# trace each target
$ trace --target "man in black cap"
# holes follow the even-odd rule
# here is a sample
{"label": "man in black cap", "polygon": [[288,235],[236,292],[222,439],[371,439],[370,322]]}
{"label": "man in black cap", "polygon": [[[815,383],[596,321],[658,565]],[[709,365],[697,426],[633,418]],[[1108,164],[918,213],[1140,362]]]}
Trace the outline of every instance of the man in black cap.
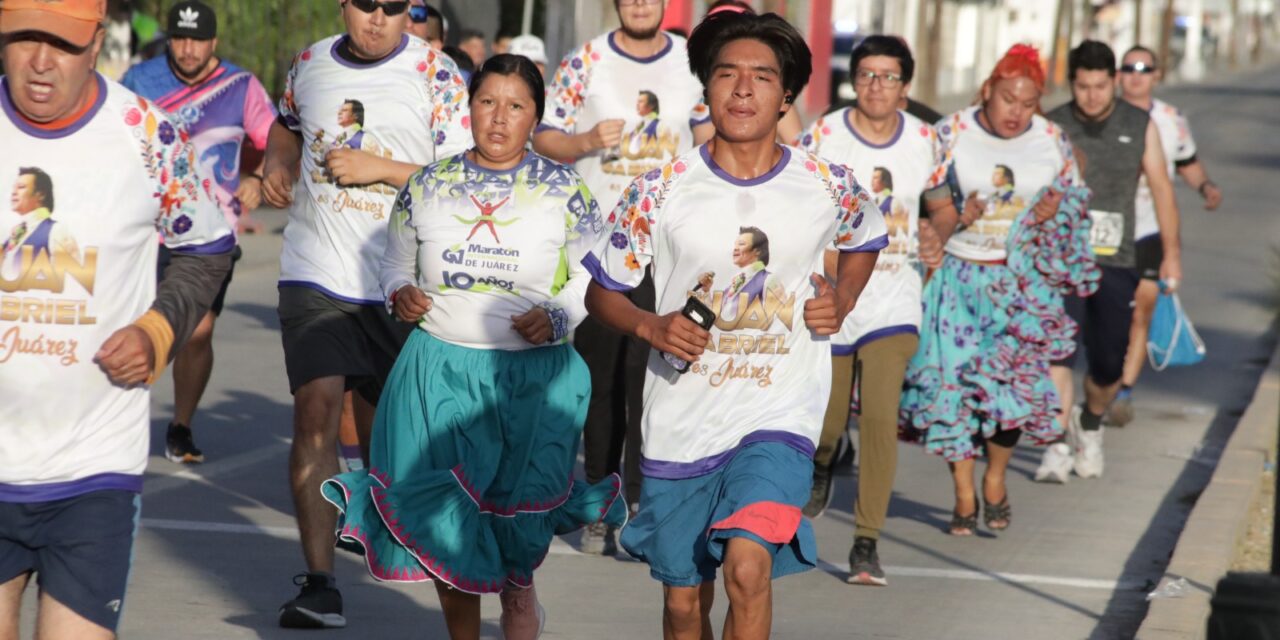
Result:
{"label": "man in black cap", "polygon": [[[212,8],[198,0],[187,0],[172,6],[168,16],[168,55],[143,62],[130,69],[121,83],[170,113],[191,137],[203,175],[213,177],[212,189],[229,225],[234,229],[249,226],[248,214],[261,203],[261,164],[240,176],[241,145],[247,136],[257,150],[265,151],[268,134],[276,113],[261,82],[249,72],[217,58],[217,18]],[[212,306],[174,362],[175,415],[166,432],[166,457],[177,463],[203,462],[203,452],[194,445],[190,424],[210,376],[213,364],[212,335],[215,319],[222,309],[232,275],[229,271]],[[161,277],[169,264],[170,253],[162,248],[158,266]],[[242,252],[237,245],[232,256],[238,259]]]}

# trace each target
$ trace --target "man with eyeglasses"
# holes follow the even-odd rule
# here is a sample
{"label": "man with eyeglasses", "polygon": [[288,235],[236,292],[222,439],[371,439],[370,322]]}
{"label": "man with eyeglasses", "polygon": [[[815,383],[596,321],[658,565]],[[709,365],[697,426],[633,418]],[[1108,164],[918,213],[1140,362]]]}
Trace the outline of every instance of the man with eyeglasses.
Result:
{"label": "man with eyeglasses", "polygon": [[407,32],[426,41],[435,49],[440,51],[444,46],[443,17],[439,11],[428,5],[425,0],[411,0],[409,10],[410,23],[407,28]]}
{"label": "man with eyeglasses", "polygon": [[[685,39],[660,30],[665,8],[663,0],[614,0],[621,27],[590,40],[564,57],[548,87],[547,112],[533,139],[537,152],[573,164],[603,208],[611,206],[635,176],[663,167],[668,161],[710,138],[714,130],[702,98],[702,85],[689,69]],[[648,348],[642,342],[628,339],[588,317],[576,331],[574,344],[592,371],[592,397],[584,431],[585,473],[590,484],[618,472],[625,451],[626,499],[633,509],[639,500],[641,475],[639,470],[641,399]],[[648,90],[662,106],[651,143],[634,147],[624,144],[624,133],[635,129],[645,116],[637,107],[637,94]],[[581,548],[586,553],[613,555],[616,551],[615,532],[600,522],[584,530]],[[653,282],[648,279],[629,294],[638,307],[653,310]]]}
{"label": "man with eyeglasses", "polygon": [[[242,177],[240,168],[241,146],[247,136],[257,150],[265,151],[269,131],[276,114],[260,81],[251,73],[217,57],[217,16],[212,8],[199,0],[186,0],[171,6],[168,18],[168,54],[133,66],[124,76],[122,84],[168,111],[188,131],[205,174],[213,179],[212,189],[229,225],[236,229],[250,223],[249,216],[261,203],[261,165]],[[191,428],[194,415],[211,374],[214,360],[212,336],[217,316],[221,313],[232,276],[229,271],[212,306],[174,362],[174,417],[166,430],[165,457],[176,463],[204,462],[203,452],[195,445]],[[161,275],[171,262],[170,252],[162,246],[158,268]],[[233,267],[241,252],[238,245],[233,254]]]}
{"label": "man with eyeglasses", "polygon": [[1064,441],[1048,445],[1034,479],[1065,484],[1073,471],[1082,478],[1099,478],[1104,472],[1102,416],[1119,391],[1133,313],[1131,305],[1139,279],[1135,267],[1135,205],[1140,177],[1146,177],[1152,196],[1163,253],[1157,276],[1175,290],[1181,277],[1179,215],[1158,130],[1148,113],[1116,97],[1116,59],[1108,44],[1087,39],[1068,54],[1068,71],[1073,100],[1049,112],[1046,117],[1060,125],[1084,159],[1084,180],[1092,192],[1089,214],[1092,222],[1090,242],[1102,275],[1097,292],[1086,298],[1064,295],[1064,309],[1078,326],[1077,343],[1086,350],[1088,366],[1084,382],[1085,398],[1079,406],[1073,406],[1074,384],[1072,368],[1080,347],[1068,359],[1054,363],[1050,371],[1062,402]]}
{"label": "man with eyeglasses", "polygon": [[[301,593],[280,608],[280,626],[296,628],[344,627],[341,598],[333,574],[336,512],[321,497],[320,484],[339,472],[336,448],[345,390],[354,390],[357,425],[366,448],[372,415],[383,384],[412,325],[398,322],[387,313],[378,283],[379,262],[386,242],[386,225],[399,189],[419,167],[465,150],[471,145],[466,89],[453,62],[424,41],[405,35],[410,0],[344,0],[340,6],[347,33],[320,40],[295,57],[269,138],[263,192],[267,203],[290,210],[282,247],[279,309],[287,375],[294,398],[294,436],[290,457],[290,479],[307,572],[294,578]],[[359,130],[359,149],[352,148],[352,131]]]}
{"label": "man with eyeglasses", "polygon": [[[1176,174],[1201,195],[1206,210],[1216,210],[1222,199],[1221,190],[1209,177],[1197,154],[1197,149],[1187,120],[1177,108],[1153,96],[1153,90],[1162,77],[1154,52],[1142,45],[1135,45],[1123,55],[1118,82],[1124,100],[1149,113],[1159,132],[1170,178]],[[1152,194],[1145,178],[1140,180],[1136,204],[1135,257],[1140,279],[1134,299],[1134,313],[1121,387],[1104,420],[1108,424],[1122,428],[1133,419],[1132,390],[1143,369],[1146,359],[1146,345],[1149,326],[1158,294],[1159,265],[1163,254]]]}
{"label": "man with eyeglasses", "polygon": [[[948,210],[955,215],[951,191],[946,181],[947,167],[935,129],[902,109],[914,73],[914,60],[904,41],[894,36],[874,35],[863,40],[851,55],[852,80],[858,96],[855,106],[839,109],[817,120],[801,138],[801,147],[818,156],[847,165],[861,181],[868,184],[885,219],[890,237],[854,310],[846,317],[839,333],[831,337],[832,388],[815,457],[811,497],[802,512],[811,519],[820,516],[829,504],[836,447],[849,421],[851,393],[856,376],[860,409],[858,486],[853,544],[849,556],[849,583],[880,586],[888,585],[876,548],[888,512],[897,460],[898,411],[906,368],[917,349],[921,316],[923,267],[940,267],[943,247],[931,224],[919,214],[922,201],[930,213]],[[827,275],[833,276],[837,252],[828,249],[826,260]]]}

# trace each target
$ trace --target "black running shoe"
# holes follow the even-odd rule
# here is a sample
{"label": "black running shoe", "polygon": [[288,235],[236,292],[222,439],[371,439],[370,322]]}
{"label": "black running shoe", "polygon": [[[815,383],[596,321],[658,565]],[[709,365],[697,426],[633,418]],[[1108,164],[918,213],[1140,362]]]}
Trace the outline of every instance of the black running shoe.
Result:
{"label": "black running shoe", "polygon": [[849,556],[850,572],[846,582],[853,584],[876,586],[887,586],[887,579],[880,565],[876,548],[877,540],[866,537],[856,537]]}
{"label": "black running shoe", "polygon": [[310,573],[294,576],[294,584],[301,587],[299,595],[282,606],[279,612],[279,626],[286,628],[309,629],[343,628],[347,624],[342,614],[342,598],[333,577],[325,574]]}
{"label": "black running shoe", "polygon": [[810,499],[807,504],[803,507],[802,512],[805,516],[815,520],[828,508],[832,495],[832,481],[831,466],[814,465]]}
{"label": "black running shoe", "polygon": [[202,463],[204,459],[203,452],[195,446],[191,429],[187,426],[174,423],[170,423],[167,429],[165,455],[168,460],[179,464]]}

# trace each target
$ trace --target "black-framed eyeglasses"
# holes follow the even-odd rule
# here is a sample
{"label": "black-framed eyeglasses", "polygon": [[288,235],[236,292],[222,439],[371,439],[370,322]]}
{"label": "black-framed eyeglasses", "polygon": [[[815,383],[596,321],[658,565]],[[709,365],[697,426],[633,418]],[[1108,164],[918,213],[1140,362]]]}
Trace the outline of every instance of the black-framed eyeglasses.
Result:
{"label": "black-framed eyeglasses", "polygon": [[426,22],[430,14],[426,5],[413,5],[408,8],[410,18],[412,22],[421,24]]}
{"label": "black-framed eyeglasses", "polygon": [[1120,71],[1124,73],[1151,74],[1155,73],[1158,69],[1156,66],[1140,62],[1131,64],[1125,64],[1120,67]]}
{"label": "black-framed eyeglasses", "polygon": [[857,86],[870,86],[878,79],[882,87],[888,89],[896,88],[902,84],[903,80],[902,75],[892,73],[878,74],[875,72],[867,70],[859,70],[854,72],[853,77],[854,84]]}
{"label": "black-framed eyeglasses", "polygon": [[377,0],[349,0],[352,6],[365,13],[371,14],[380,8],[387,17],[396,16],[401,14],[408,10],[410,5],[409,0],[389,0],[380,2]]}

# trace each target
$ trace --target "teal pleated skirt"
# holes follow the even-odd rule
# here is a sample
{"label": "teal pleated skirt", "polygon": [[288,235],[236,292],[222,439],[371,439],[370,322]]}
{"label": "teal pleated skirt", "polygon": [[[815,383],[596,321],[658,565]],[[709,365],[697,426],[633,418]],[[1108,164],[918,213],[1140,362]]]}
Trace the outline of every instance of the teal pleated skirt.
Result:
{"label": "teal pleated skirt", "polygon": [[619,498],[620,480],[615,474],[591,487],[573,480],[573,468],[590,397],[590,379],[586,365],[569,344],[518,351],[472,349],[440,341],[419,328],[408,339],[389,377],[378,406],[372,435],[370,469],[338,475],[323,484],[323,495],[339,509],[338,546],[363,554],[370,573],[380,581],[416,582],[437,579],[468,593],[491,593],[532,584],[532,574],[545,557],[553,537],[599,521],[621,526],[626,518],[626,506]]}

